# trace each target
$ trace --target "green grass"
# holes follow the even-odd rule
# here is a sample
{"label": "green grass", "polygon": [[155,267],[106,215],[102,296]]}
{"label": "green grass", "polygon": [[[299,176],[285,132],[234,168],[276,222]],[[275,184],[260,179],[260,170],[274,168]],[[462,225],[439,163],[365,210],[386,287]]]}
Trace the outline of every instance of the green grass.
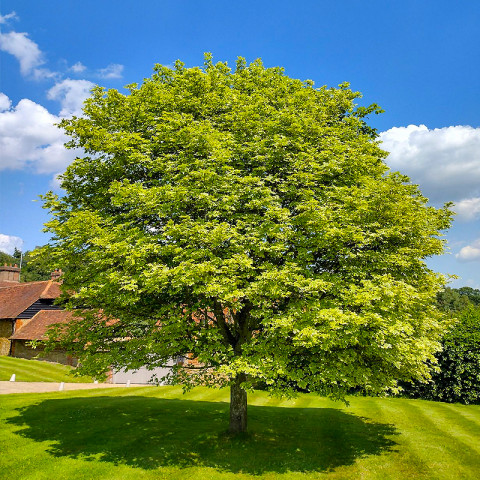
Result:
{"label": "green grass", "polygon": [[225,433],[228,420],[228,391],[198,388],[183,396],[179,387],[147,387],[117,389],[5,395],[0,398],[0,475],[2,479],[29,480],[58,478],[75,479],[173,479],[303,479],[480,479],[480,406],[450,405],[419,400],[388,398],[351,397],[349,407],[310,395],[303,395],[293,400],[275,400],[260,392],[249,395],[249,434],[243,438],[232,438]]}
{"label": "green grass", "polygon": [[10,380],[12,374],[16,374],[16,381],[21,382],[86,382],[90,383],[94,380],[88,376],[76,377],[72,375],[74,368],[64,365],[35,360],[29,360],[5,356],[0,356],[0,381]]}

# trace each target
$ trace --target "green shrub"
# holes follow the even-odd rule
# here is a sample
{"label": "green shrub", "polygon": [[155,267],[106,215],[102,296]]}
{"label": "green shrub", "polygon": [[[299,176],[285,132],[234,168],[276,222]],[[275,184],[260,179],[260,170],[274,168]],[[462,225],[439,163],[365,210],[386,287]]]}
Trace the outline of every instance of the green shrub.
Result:
{"label": "green shrub", "polygon": [[426,399],[450,402],[458,402],[467,404],[480,402],[480,307],[471,306],[459,313],[459,321],[444,337],[442,342],[443,350],[437,354],[439,371],[433,373],[431,381],[427,383],[415,383],[403,386],[407,395]]}

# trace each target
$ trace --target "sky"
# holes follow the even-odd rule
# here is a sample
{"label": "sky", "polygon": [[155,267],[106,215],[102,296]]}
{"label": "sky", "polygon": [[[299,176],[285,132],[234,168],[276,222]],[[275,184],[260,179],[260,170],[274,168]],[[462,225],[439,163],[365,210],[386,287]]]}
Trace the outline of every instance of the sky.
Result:
{"label": "sky", "polygon": [[378,103],[386,112],[369,119],[369,124],[378,129],[383,148],[391,153],[386,160],[392,170],[408,175],[435,207],[451,201],[457,214],[452,227],[446,234],[448,245],[446,254],[427,261],[435,271],[459,277],[451,280],[450,286],[480,288],[480,28],[480,2],[473,0],[401,0],[286,1],[146,0],[137,3],[121,0],[51,0],[44,2],[29,0],[0,0],[0,250],[9,253],[16,247],[25,251],[48,242],[48,236],[41,231],[49,216],[38,197],[51,189],[60,194],[57,177],[79,152],[64,149],[65,135],[54,125],[62,118],[81,114],[82,103],[94,85],[118,89],[149,77],[155,62],[170,66],[179,58],[189,67],[203,64],[203,52],[213,52],[214,61],[226,61],[232,66],[239,55],[249,62],[261,57],[267,67],[282,66],[289,77],[314,80],[316,85],[333,87],[348,80],[353,90],[362,92],[361,105]]}

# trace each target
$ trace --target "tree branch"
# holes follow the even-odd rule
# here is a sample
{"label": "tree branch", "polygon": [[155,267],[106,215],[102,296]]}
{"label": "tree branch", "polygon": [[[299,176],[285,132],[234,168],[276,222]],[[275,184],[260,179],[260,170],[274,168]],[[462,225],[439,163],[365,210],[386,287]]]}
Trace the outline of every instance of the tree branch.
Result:
{"label": "tree branch", "polygon": [[220,331],[226,343],[227,344],[235,347],[237,340],[230,330],[226,321],[222,305],[218,302],[214,300],[214,306],[215,320]]}

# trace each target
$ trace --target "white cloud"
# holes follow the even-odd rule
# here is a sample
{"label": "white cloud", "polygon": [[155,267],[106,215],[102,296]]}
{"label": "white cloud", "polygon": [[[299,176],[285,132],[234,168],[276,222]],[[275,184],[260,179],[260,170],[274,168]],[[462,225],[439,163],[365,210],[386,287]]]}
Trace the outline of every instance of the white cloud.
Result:
{"label": "white cloud", "polygon": [[60,112],[60,116],[64,117],[74,115],[78,116],[82,114],[82,108],[84,100],[89,96],[91,88],[95,85],[91,82],[86,80],[78,80],[66,79],[53,86],[47,93],[47,97],[52,100],[57,100],[60,102],[62,109]]}
{"label": "white cloud", "polygon": [[455,255],[458,260],[462,262],[467,262],[480,260],[480,239],[478,239],[470,245],[464,247]]}
{"label": "white cloud", "polygon": [[60,190],[61,188],[61,179],[58,177],[64,172],[57,172],[52,178],[49,183],[51,189],[54,190]]}
{"label": "white cloud", "polygon": [[68,69],[75,73],[81,73],[85,71],[87,67],[80,62],[78,62]]}
{"label": "white cloud", "polygon": [[464,199],[454,205],[454,210],[457,214],[457,219],[465,221],[471,221],[475,220],[480,217],[480,197],[474,197],[472,198]]}
{"label": "white cloud", "polygon": [[12,12],[4,16],[0,15],[0,24],[7,24],[10,19],[17,20],[18,20],[18,15],[17,17],[16,12],[12,11]]}
{"label": "white cloud", "polygon": [[474,200],[480,196],[480,128],[475,128],[468,126],[453,126],[437,129],[429,129],[424,125],[417,126],[411,124],[407,127],[396,127],[381,133],[379,138],[383,141],[382,148],[390,153],[386,161],[391,168],[409,176],[413,182],[419,184],[422,191],[432,202],[445,202],[450,201],[459,202],[460,212],[465,213],[467,206],[471,208],[476,204]]}
{"label": "white cloud", "polygon": [[123,65],[119,64],[111,64],[106,67],[107,68],[101,69],[99,71],[99,75],[101,78],[108,79],[121,78],[124,67]]}
{"label": "white cloud", "polygon": [[28,99],[22,99],[15,108],[0,113],[0,150],[2,154],[0,158],[0,170],[15,170],[28,169],[38,173],[45,174],[56,173],[65,169],[78,153],[73,150],[67,150],[63,145],[67,138],[63,131],[54,125],[60,121],[59,117],[51,114],[42,106]]}
{"label": "white cloud", "polygon": [[10,109],[11,105],[11,102],[8,96],[1,92],[0,93],[0,112]]}
{"label": "white cloud", "polygon": [[44,63],[42,53],[36,43],[29,39],[27,33],[10,32],[5,34],[0,33],[0,49],[16,57],[20,64],[20,68],[22,75],[26,75],[35,74],[35,69]]}
{"label": "white cloud", "polygon": [[37,68],[33,70],[33,77],[35,80],[52,79],[58,78],[62,75],[61,74],[57,72],[53,72],[46,68]]}
{"label": "white cloud", "polygon": [[0,251],[13,255],[15,247],[21,251],[24,242],[20,237],[2,234],[0,232]]}

